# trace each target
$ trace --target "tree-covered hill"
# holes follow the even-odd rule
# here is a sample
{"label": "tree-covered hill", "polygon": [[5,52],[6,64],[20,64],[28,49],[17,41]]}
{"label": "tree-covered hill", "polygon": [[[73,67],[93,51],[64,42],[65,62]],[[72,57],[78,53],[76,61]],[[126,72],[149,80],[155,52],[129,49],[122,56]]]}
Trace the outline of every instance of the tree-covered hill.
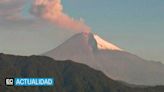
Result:
{"label": "tree-covered hill", "polygon": [[[54,60],[48,57],[42,56],[31,56],[27,57],[25,56],[17,56],[0,54],[0,92],[164,92],[164,86],[148,87],[135,87],[124,85],[124,84],[111,79],[106,76],[101,72],[93,69],[83,64],[76,63],[72,61],[66,60],[67,61],[62,61]],[[4,82],[6,77],[10,78],[11,77],[15,78],[16,77],[50,77],[55,78],[56,82],[54,86],[52,87],[17,87],[5,86]]]}

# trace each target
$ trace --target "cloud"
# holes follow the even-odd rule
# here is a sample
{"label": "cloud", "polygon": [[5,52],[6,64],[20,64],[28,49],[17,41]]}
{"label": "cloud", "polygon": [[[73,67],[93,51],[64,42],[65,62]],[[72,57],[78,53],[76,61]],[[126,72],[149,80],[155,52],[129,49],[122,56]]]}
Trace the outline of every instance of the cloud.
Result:
{"label": "cloud", "polygon": [[3,3],[7,3],[11,1],[12,0],[1,0],[0,3],[0,4]]}
{"label": "cloud", "polygon": [[21,11],[21,9],[24,4],[25,0],[1,0],[0,3],[0,17],[4,19],[13,19],[21,17],[19,16]]}
{"label": "cloud", "polygon": [[[69,16],[63,12],[63,7],[61,3],[61,0],[27,0],[0,0],[0,18],[6,19],[9,20],[18,20],[25,16],[21,14],[26,14],[27,16],[27,12],[32,15],[39,18],[47,20],[51,22],[56,26],[70,30],[76,31],[79,32],[89,32],[90,30],[90,28],[84,23],[83,19],[76,20],[73,18]],[[27,11],[26,11],[24,7],[28,6],[29,2],[31,2],[31,4],[30,8],[28,7],[31,10]]]}
{"label": "cloud", "polygon": [[33,3],[32,13],[35,14],[35,15],[50,21],[54,23],[60,27],[72,30],[87,32],[91,31],[90,30],[90,29],[84,22],[80,20],[76,20],[69,16],[63,12],[63,7],[61,3],[61,0],[35,0],[34,5]]}

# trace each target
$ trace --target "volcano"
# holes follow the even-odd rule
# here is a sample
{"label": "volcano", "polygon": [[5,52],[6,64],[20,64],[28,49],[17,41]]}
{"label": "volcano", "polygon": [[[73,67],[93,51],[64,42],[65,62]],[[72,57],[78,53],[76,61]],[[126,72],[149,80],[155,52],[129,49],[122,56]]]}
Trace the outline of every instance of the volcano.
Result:
{"label": "volcano", "polygon": [[151,61],[145,60],[135,55],[125,51],[117,46],[102,39],[102,38],[95,34],[91,33],[79,33],[72,36],[72,37],[56,48],[49,51],[43,54],[43,55],[48,56],[57,60],[72,60],[76,62],[85,64],[97,70],[101,71],[109,77],[115,80],[118,80],[127,82],[131,84],[144,85],[164,85],[164,65],[160,63]]}

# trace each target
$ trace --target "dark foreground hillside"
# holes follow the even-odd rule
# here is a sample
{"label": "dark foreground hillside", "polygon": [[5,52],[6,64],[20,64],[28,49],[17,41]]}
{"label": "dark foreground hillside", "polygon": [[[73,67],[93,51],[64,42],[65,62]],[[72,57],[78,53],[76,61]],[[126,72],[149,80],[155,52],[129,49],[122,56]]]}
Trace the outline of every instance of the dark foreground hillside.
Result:
{"label": "dark foreground hillside", "polygon": [[[16,56],[0,54],[0,92],[164,92],[164,87],[160,86],[152,87],[141,87],[141,88],[126,86],[116,81],[112,80],[105,76],[102,72],[98,71],[95,70],[85,65],[72,62],[73,61],[64,61],[58,62],[48,57],[38,56],[22,57],[24,56]],[[4,85],[4,81],[6,77],[52,77],[56,79],[56,82],[54,87],[9,87]]]}

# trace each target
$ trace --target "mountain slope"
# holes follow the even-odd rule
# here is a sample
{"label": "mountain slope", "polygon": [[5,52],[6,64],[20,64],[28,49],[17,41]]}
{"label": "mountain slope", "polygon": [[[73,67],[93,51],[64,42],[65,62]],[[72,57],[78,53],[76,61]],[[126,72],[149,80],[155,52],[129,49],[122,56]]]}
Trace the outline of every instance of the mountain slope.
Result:
{"label": "mountain slope", "polygon": [[[79,34],[77,34],[72,37],[58,47],[48,52],[44,53],[45,56],[48,56],[53,58],[57,60],[73,60],[81,63],[88,64],[93,67],[96,67],[97,66],[95,62],[95,58],[92,52],[93,50],[97,50],[97,48],[96,44],[97,44],[95,40],[93,40],[93,36],[91,36],[93,35],[89,36],[85,34],[81,33]],[[87,43],[89,42],[90,44]]]}
{"label": "mountain slope", "polygon": [[119,51],[123,50],[118,47],[104,40],[97,35],[94,35],[94,37],[97,42],[97,46],[99,49],[103,49],[114,50],[119,50],[117,51],[121,50]]}
{"label": "mountain slope", "polygon": [[[71,62],[73,61],[66,61],[58,62],[48,57],[40,56],[29,56],[31,57],[16,56],[0,54],[0,81],[1,87],[0,85],[0,90],[3,92],[30,92],[28,91],[35,92],[162,92],[164,91],[164,87],[163,86],[149,87],[133,87],[127,86],[119,82],[112,80],[104,75],[102,72],[94,70],[87,66],[82,64]],[[4,81],[6,77],[51,77],[56,79],[56,81],[55,86],[51,87],[12,87],[4,86]]]}
{"label": "mountain slope", "polygon": [[146,85],[158,85],[163,84],[164,86],[164,65],[162,64],[157,63],[148,61],[130,53],[124,51],[118,47],[112,44],[105,41],[101,38],[91,33],[89,34],[80,33],[75,35],[58,47],[46,53],[44,53],[44,55],[59,60],[71,60],[88,65],[95,69],[100,70],[106,74],[108,76],[114,79],[129,82],[127,83]]}

